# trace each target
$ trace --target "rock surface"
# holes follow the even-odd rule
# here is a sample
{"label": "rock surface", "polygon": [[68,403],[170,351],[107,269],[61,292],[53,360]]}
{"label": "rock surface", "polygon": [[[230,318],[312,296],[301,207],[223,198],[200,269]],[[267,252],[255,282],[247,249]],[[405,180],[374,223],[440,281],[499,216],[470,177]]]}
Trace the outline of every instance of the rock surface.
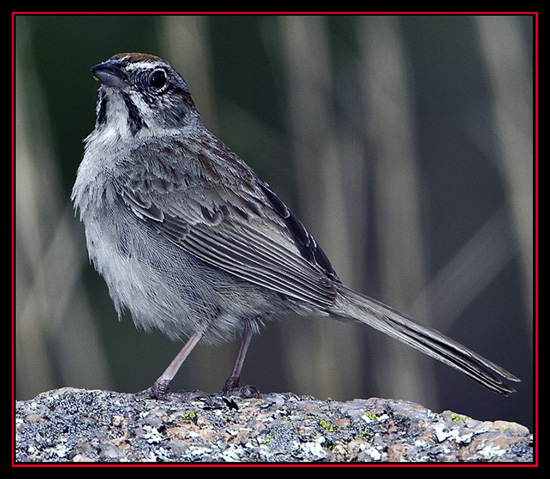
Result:
{"label": "rock surface", "polygon": [[266,394],[260,399],[214,398],[199,394],[192,395],[184,402],[145,399],[139,395],[118,393],[110,391],[65,388],[42,393],[33,399],[16,403],[15,462],[356,462],[446,462],[463,461],[486,462],[533,462],[532,436],[524,426],[505,421],[483,422],[448,411],[438,414],[414,403],[376,398],[339,402],[330,400],[324,401],[292,394]]}

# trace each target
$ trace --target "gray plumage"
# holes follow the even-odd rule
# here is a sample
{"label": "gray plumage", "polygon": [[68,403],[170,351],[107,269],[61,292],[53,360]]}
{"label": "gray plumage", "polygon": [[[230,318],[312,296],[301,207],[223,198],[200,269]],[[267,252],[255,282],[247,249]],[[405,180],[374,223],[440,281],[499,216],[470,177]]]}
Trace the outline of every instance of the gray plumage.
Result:
{"label": "gray plumage", "polygon": [[[157,328],[175,339],[192,337],[183,359],[163,378],[169,381],[196,341],[219,342],[244,332],[241,365],[249,341],[248,332],[257,332],[263,322],[291,312],[357,320],[373,327],[463,372],[493,391],[507,394],[515,390],[500,379],[518,380],[512,374],[445,336],[378,302],[351,290],[342,284],[323,251],[292,212],[251,168],[203,126],[184,80],[165,62],[157,57],[141,54],[119,54],[92,69],[100,83],[96,128],[86,140],[85,154],[79,169],[72,196],[86,229],[88,252],[95,267],[104,278],[119,315],[127,307],[137,325],[146,329]],[[236,366],[233,381],[237,385],[240,367]]]}

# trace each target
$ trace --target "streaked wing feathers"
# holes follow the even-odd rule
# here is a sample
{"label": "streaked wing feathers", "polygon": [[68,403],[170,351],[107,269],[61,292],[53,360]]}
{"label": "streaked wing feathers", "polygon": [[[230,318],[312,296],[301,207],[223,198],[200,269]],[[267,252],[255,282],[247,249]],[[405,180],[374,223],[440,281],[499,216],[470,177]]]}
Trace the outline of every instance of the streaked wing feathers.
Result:
{"label": "streaked wing feathers", "polygon": [[[250,282],[321,308],[326,308],[334,302],[336,291],[333,281],[339,281],[325,255],[302,225],[267,186],[263,185],[247,198],[245,192],[238,196],[228,189],[213,186],[209,189],[170,191],[140,187],[140,182],[133,181],[121,190],[122,196],[135,214],[150,224],[172,242],[194,256],[209,264]],[[259,200],[264,202],[258,205]]]}

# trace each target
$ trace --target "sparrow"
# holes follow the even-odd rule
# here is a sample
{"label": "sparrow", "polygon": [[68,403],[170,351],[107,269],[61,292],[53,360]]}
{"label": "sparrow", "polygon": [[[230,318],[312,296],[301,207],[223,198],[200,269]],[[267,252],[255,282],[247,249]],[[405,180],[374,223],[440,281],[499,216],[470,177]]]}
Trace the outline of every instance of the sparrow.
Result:
{"label": "sparrow", "polygon": [[503,380],[520,381],[513,374],[457,342],[378,301],[353,290],[342,283],[323,250],[292,211],[256,172],[203,125],[186,82],[167,62],[154,55],[138,53],[120,53],[90,69],[99,83],[95,128],[85,140],[85,152],[78,171],[71,197],[84,225],[90,261],[105,280],[119,317],[128,309],[136,326],[149,330],[155,327],[177,341],[187,338],[183,348],[149,390],[151,396],[162,399],[169,395],[170,383],[184,361],[199,342],[215,344],[241,335],[241,344],[235,365],[221,392],[224,396],[243,393],[240,383],[241,372],[250,340],[265,322],[292,313],[358,321],[374,328],[464,373],[492,391],[506,395],[516,390]]}

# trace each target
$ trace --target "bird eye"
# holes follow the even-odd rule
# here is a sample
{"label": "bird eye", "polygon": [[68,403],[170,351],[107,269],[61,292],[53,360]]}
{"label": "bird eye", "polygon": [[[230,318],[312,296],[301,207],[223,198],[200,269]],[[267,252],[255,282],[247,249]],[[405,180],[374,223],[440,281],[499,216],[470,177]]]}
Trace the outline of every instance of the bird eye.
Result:
{"label": "bird eye", "polygon": [[154,71],[153,71],[150,77],[150,85],[158,89],[162,88],[166,83],[167,79],[164,70],[159,69]]}

